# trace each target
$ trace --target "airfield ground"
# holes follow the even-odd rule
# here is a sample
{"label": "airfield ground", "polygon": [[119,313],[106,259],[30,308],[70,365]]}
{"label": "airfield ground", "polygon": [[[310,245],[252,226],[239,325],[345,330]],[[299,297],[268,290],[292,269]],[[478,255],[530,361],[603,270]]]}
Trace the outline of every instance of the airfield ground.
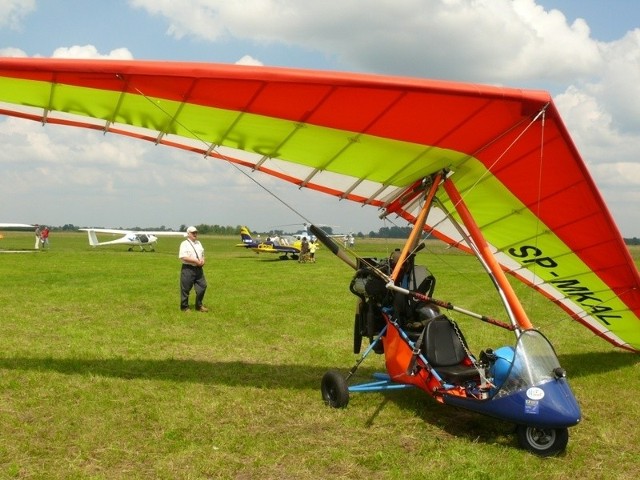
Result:
{"label": "airfield ground", "polygon": [[[352,347],[354,296],[347,291],[352,271],[323,248],[315,264],[282,261],[234,247],[236,237],[202,237],[208,256],[206,271],[209,282],[206,301],[210,314],[178,311],[178,239],[161,239],[156,252],[139,253],[120,248],[91,249],[83,233],[52,233],[50,252],[0,255],[0,478],[39,479],[231,478],[244,479],[389,479],[430,478],[635,479],[640,468],[640,356],[617,350],[578,325],[534,291],[517,289],[535,325],[552,340],[582,409],[583,421],[571,430],[567,453],[555,459],[539,459],[518,448],[512,425],[438,404],[420,391],[383,394],[353,394],[346,410],[325,408],[319,392],[320,378],[330,368],[347,371],[356,360]],[[472,258],[432,243],[417,257],[437,276],[436,296],[487,315],[505,318],[492,288]],[[504,344],[510,337],[478,321],[455,315],[474,351]],[[386,256],[400,241],[360,240],[355,249],[363,256]],[[0,243],[0,248],[19,250],[31,247],[31,235],[10,231]],[[384,368],[381,357],[367,360],[357,373],[361,381]],[[640,249],[632,252],[638,263]]]}

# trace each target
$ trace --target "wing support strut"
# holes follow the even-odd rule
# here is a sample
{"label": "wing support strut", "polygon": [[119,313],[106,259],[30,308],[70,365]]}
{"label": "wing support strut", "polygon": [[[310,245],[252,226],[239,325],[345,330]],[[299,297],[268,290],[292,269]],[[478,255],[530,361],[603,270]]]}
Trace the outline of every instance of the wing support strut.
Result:
{"label": "wing support strut", "polygon": [[477,249],[478,254],[489,269],[501,294],[501,297],[506,304],[507,310],[511,318],[512,323],[516,324],[522,329],[532,329],[533,327],[528,317],[501,267],[493,255],[487,242],[467,207],[459,192],[451,180],[448,178],[443,181],[443,186],[467,230],[471,238]]}
{"label": "wing support strut", "polygon": [[425,198],[425,202],[415,222],[409,237],[406,242],[399,258],[391,275],[391,281],[395,283],[403,266],[404,262],[417,245],[423,230],[436,193],[444,176],[444,172],[441,171],[430,177],[431,184],[429,185]]}

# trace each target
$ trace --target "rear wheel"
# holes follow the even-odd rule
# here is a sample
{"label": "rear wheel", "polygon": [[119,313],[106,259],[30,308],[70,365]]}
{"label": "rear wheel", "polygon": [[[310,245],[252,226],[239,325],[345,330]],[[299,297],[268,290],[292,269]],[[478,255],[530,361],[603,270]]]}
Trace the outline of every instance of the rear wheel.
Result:
{"label": "rear wheel", "polygon": [[335,408],[343,408],[347,406],[349,399],[349,393],[347,383],[345,379],[340,372],[334,370],[330,370],[322,377],[321,387],[322,397],[326,405]]}
{"label": "rear wheel", "polygon": [[517,434],[520,446],[525,449],[539,456],[547,457],[556,455],[564,451],[567,445],[569,436],[567,428],[543,428],[519,425],[517,428]]}

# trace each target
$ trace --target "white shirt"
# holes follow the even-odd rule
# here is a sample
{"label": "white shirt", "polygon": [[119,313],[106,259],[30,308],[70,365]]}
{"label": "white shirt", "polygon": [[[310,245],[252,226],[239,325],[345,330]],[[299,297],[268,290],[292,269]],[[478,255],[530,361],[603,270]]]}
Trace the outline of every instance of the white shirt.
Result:
{"label": "white shirt", "polygon": [[[178,257],[182,260],[183,258],[198,259],[204,259],[204,249],[202,245],[199,240],[191,241],[188,239],[182,242],[180,246],[179,253]],[[184,264],[190,264],[190,263],[183,261]]]}

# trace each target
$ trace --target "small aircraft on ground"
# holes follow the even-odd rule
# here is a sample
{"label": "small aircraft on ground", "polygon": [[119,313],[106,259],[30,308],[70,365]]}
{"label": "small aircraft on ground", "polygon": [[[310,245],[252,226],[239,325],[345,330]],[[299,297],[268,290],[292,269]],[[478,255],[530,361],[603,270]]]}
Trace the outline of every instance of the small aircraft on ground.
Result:
{"label": "small aircraft on ground", "polygon": [[296,260],[300,258],[302,247],[302,238],[296,238],[293,236],[279,236],[267,237],[264,241],[254,239],[248,227],[244,226],[241,229],[241,237],[242,243],[236,244],[236,247],[242,247],[250,249],[258,254],[262,253],[279,254],[282,260],[292,259]]}
{"label": "small aircraft on ground", "polygon": [[[182,232],[164,231],[139,231],[116,229],[88,228],[78,229],[87,232],[90,245],[93,247],[111,245],[129,245],[128,251],[132,251],[134,247],[139,247],[141,251],[154,251],[159,236],[180,236],[185,237],[186,233]],[[121,235],[121,238],[114,240],[99,242],[96,233]]]}

